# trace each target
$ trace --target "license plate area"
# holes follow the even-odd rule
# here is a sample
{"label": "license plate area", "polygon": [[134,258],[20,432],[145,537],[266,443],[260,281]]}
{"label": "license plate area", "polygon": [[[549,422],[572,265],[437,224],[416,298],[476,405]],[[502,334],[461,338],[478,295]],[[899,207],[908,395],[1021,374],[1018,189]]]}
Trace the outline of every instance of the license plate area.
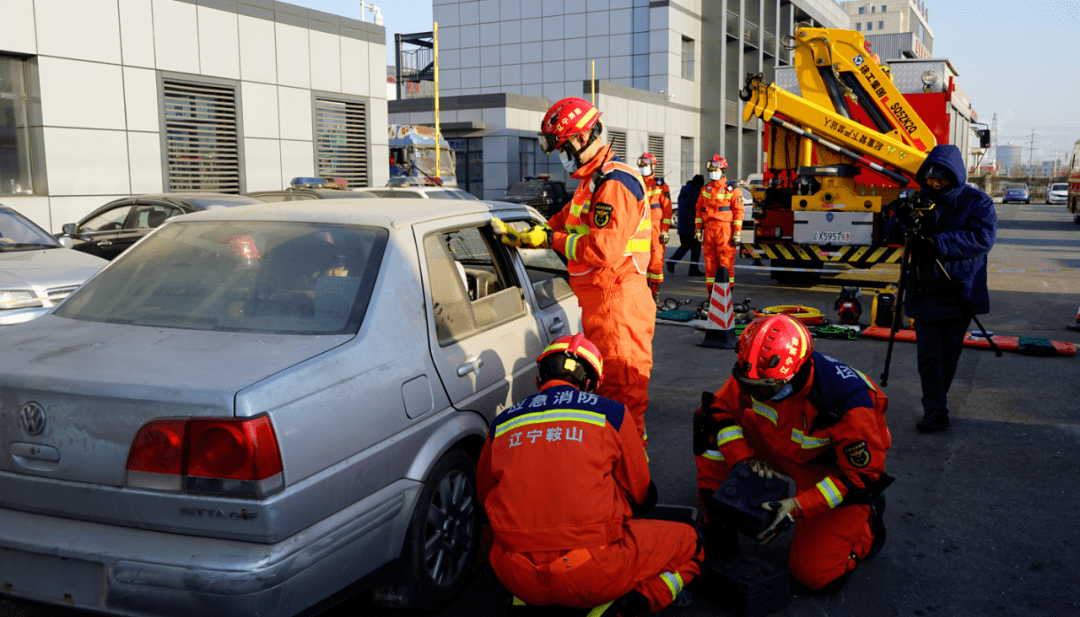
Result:
{"label": "license plate area", "polygon": [[12,549],[0,548],[0,592],[26,598],[78,607],[101,607],[105,585],[105,569],[103,564],[52,556],[40,555]]}
{"label": "license plate area", "polygon": [[812,242],[829,243],[838,243],[847,244],[851,242],[851,236],[850,232],[827,231],[814,231],[812,234]]}

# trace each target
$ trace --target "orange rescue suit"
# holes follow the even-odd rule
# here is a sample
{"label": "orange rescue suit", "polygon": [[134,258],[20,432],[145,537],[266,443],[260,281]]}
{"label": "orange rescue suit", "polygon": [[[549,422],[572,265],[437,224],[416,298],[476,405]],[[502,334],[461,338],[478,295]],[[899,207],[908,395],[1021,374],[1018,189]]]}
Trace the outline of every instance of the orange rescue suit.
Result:
{"label": "orange rescue suit", "polygon": [[665,254],[665,245],[659,241],[661,234],[667,233],[671,225],[672,207],[669,187],[662,178],[657,178],[654,174],[643,177],[646,190],[646,199],[650,207],[652,230],[652,242],[651,257],[647,277],[651,288],[658,291],[659,285],[664,280],[663,269]]}
{"label": "orange rescue suit", "polygon": [[634,425],[621,403],[579,390],[563,381],[551,380],[538,393],[501,412],[492,423],[478,463],[476,478],[479,498],[494,531],[490,559],[497,578],[512,593],[530,605],[555,605],[576,608],[596,607],[636,589],[649,600],[654,613],[671,603],[680,590],[698,574],[703,552],[693,526],[675,522],[633,519],[630,502],[645,504],[649,497],[650,476],[645,452]]}
{"label": "orange rescue suit", "polygon": [[[812,373],[802,389],[780,400],[759,401],[742,392],[734,378],[729,378],[705,413],[711,415],[713,434],[705,448],[695,456],[699,494],[714,493],[736,463],[749,459],[765,461],[776,471],[795,480],[796,497],[802,509],[796,522],[788,561],[792,576],[811,589],[818,589],[854,568],[871,548],[868,495],[892,481],[885,473],[885,458],[892,439],[883,416],[888,406],[887,398],[870,378],[829,356],[814,351]],[[813,425],[820,412],[813,401],[826,410],[843,413],[836,423],[822,429]]]}
{"label": "orange rescue suit", "polygon": [[[644,417],[648,402],[648,384],[653,363],[652,348],[656,309],[644,277],[650,260],[652,225],[640,175],[612,153],[607,145],[590,161],[571,176],[581,181],[570,203],[548,220],[553,231],[552,247],[567,257],[571,286],[582,309],[583,334],[598,347],[603,357],[605,377],[597,393],[623,403],[633,417],[642,440],[647,442]],[[592,185],[598,170],[608,175],[594,195]]]}
{"label": "orange rescue suit", "polygon": [[711,297],[712,287],[718,267],[725,267],[728,271],[728,281],[733,284],[735,280],[734,265],[736,250],[732,243],[732,238],[738,239],[741,233],[744,213],[740,189],[729,186],[722,176],[721,180],[711,181],[703,187],[696,205],[695,229],[703,231],[703,249],[707,294]]}

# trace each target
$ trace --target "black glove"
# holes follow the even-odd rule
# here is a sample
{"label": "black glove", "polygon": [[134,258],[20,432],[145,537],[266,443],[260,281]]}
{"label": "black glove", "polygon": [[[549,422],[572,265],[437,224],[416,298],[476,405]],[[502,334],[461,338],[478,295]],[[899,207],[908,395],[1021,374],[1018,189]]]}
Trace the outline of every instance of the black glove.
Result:
{"label": "black glove", "polygon": [[918,235],[914,235],[907,240],[908,246],[912,252],[927,257],[937,258],[939,254],[936,237],[932,235],[926,236]]}

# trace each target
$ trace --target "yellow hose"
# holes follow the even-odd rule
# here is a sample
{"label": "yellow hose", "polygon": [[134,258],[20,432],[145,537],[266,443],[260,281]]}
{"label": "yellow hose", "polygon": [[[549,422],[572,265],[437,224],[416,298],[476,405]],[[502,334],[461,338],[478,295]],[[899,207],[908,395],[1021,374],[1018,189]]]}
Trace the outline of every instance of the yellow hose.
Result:
{"label": "yellow hose", "polygon": [[782,314],[790,316],[805,323],[820,323],[824,321],[824,315],[816,308],[799,305],[778,305],[769,307],[755,313],[757,317],[771,315],[778,315]]}

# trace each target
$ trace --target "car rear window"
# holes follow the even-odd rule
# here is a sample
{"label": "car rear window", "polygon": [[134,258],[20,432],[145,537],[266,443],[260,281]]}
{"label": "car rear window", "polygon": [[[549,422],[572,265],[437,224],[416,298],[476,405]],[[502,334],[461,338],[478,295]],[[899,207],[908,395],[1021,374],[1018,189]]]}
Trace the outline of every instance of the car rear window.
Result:
{"label": "car rear window", "polygon": [[388,237],[387,229],[290,222],[240,221],[178,221],[165,226],[115,260],[112,265],[73,294],[55,313],[60,316],[80,320],[174,328],[286,334],[355,334],[363,320]]}
{"label": "car rear window", "polygon": [[1027,189],[1026,185],[1022,184],[1010,184],[1006,186],[1006,190],[1027,190]]}
{"label": "car rear window", "polygon": [[544,183],[534,182],[520,182],[512,186],[507,190],[506,195],[539,195],[545,190],[546,186]]}
{"label": "car rear window", "polygon": [[378,197],[389,198],[423,199],[423,196],[415,192],[409,191],[380,190],[368,191],[368,192]]}

